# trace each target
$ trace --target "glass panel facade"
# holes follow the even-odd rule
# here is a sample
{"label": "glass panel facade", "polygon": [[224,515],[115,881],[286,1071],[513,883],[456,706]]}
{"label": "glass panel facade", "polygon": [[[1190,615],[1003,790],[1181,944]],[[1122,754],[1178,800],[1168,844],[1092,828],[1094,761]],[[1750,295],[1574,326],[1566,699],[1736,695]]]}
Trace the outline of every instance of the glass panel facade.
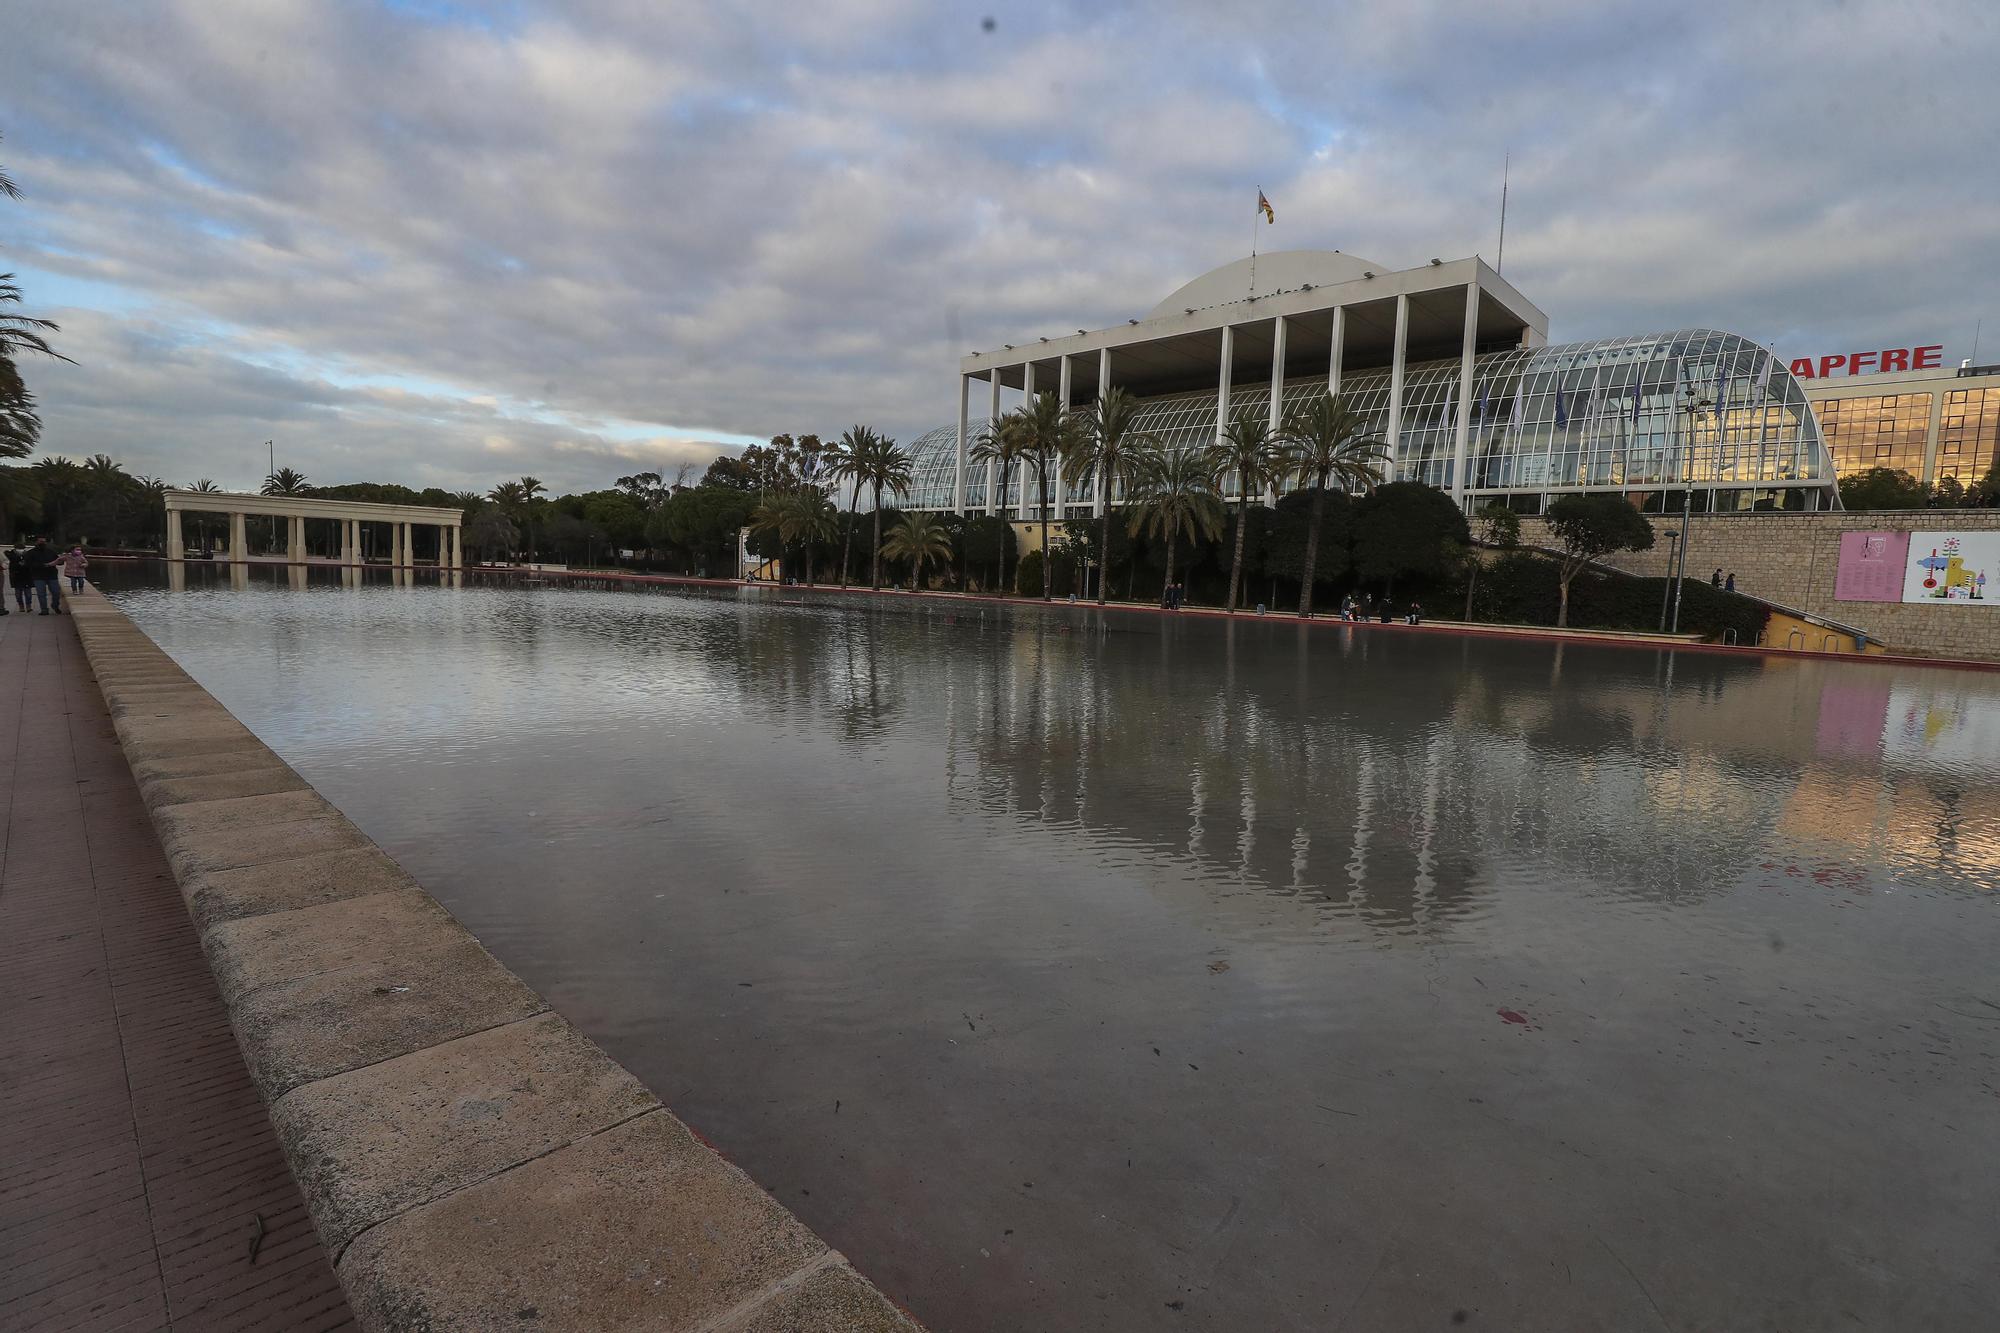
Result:
{"label": "glass panel facade", "polygon": [[[1759,491],[1761,496],[1831,487],[1835,474],[1798,381],[1764,349],[1739,336],[1709,329],[1495,352],[1476,357],[1471,387],[1466,487],[1475,504],[1487,496],[1536,496],[1559,490],[1651,491],[1680,484]],[[1455,358],[1407,366],[1395,472],[1397,478],[1451,488],[1462,368]],[[1218,394],[1210,390],[1150,399],[1137,424],[1173,447],[1203,447],[1215,437]],[[1390,372],[1385,368],[1343,373],[1342,392],[1381,437],[1387,430]],[[941,441],[944,463],[925,472],[944,479],[911,499],[914,506],[948,507],[955,429],[927,434],[920,444]],[[1270,388],[1268,382],[1232,389],[1229,410],[1268,411]],[[1283,389],[1287,408],[1326,390],[1325,378],[1287,380]],[[1718,496],[1715,509],[1737,509],[1737,499]],[[1021,494],[1019,479],[1008,491],[1015,504]]]}
{"label": "glass panel facade", "polygon": [[1942,409],[1935,469],[1938,478],[1953,476],[1966,486],[1981,479],[1993,465],[2000,442],[2000,388],[1947,389]]}
{"label": "glass panel facade", "polygon": [[1934,394],[1920,392],[1866,397],[1825,398],[1816,405],[1822,432],[1838,475],[1844,476],[1874,467],[1888,467],[1903,470],[1920,479],[1924,476],[1925,451]]}

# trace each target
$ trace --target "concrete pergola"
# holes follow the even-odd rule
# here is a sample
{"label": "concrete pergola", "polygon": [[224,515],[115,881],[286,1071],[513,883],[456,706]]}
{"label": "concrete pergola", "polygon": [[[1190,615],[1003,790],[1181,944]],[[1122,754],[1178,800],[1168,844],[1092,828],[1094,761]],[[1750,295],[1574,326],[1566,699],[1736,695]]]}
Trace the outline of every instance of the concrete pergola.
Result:
{"label": "concrete pergola", "polygon": [[419,524],[439,528],[439,567],[454,570],[462,567],[462,510],[448,508],[348,501],[319,498],[168,489],[164,493],[167,527],[167,556],[171,561],[185,558],[180,515],[185,512],[226,514],[230,520],[229,562],[242,564],[247,558],[246,519],[249,515],[284,517],[289,520],[287,559],[299,565],[306,561],[304,522],[307,518],[336,520],[342,524],[341,564],[360,564],[362,523],[390,524],[393,532],[393,566],[412,566],[412,529]]}

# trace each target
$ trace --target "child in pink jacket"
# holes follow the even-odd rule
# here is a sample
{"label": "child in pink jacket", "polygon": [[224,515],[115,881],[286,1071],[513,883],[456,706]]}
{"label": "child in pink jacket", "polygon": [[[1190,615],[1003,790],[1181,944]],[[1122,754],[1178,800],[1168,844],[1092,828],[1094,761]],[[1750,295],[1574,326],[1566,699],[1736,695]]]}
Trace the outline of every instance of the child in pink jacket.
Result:
{"label": "child in pink jacket", "polygon": [[68,577],[72,594],[81,594],[88,564],[88,559],[79,545],[65,553],[58,557],[57,563],[62,573]]}

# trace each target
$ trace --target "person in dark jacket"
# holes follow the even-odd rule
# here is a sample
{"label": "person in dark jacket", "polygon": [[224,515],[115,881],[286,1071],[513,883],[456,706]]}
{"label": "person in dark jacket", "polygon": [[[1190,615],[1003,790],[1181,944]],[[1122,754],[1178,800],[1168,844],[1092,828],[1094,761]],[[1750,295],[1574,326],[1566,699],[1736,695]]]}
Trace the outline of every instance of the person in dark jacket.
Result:
{"label": "person in dark jacket", "polygon": [[1725,591],[1734,593],[1735,589],[1735,578],[1732,570],[1727,576],[1724,587]]}
{"label": "person in dark jacket", "polygon": [[7,573],[18,609],[24,612],[30,610],[31,587],[26,568],[26,546],[19,543],[6,550]]}
{"label": "person in dark jacket", "polygon": [[39,614],[48,615],[52,606],[57,615],[65,613],[62,603],[57,563],[58,555],[45,538],[37,538],[35,545],[28,552],[25,561],[27,572],[34,585]]}

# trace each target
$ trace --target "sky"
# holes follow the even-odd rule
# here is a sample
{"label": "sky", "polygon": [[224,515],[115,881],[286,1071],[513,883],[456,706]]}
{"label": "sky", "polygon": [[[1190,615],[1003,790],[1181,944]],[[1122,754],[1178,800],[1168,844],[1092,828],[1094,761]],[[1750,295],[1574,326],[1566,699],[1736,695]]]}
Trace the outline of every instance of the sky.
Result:
{"label": "sky", "polygon": [[1600,0],[1016,4],[897,0],[684,4],[655,0],[104,0],[0,0],[0,160],[27,196],[0,206],[0,256],[76,363],[28,366],[44,420],[43,454],[112,454],[138,473],[253,488],[275,458],[323,484],[368,480],[472,490],[531,473],[558,491],[598,488],[639,469],[674,471],[783,431],[835,434],[859,422],[905,440],[954,419],[956,361],[963,353],[1138,317],[1187,279],[1248,253],[1260,186],[1276,207],[1261,249],[1339,248],[1397,267],[1496,251],[1503,157],[1512,154],[1504,274],[1550,316],[1552,342],[1705,325],[1743,332],[1789,357],[1940,342],[1948,365],[1970,355],[1983,318],[1982,361],[2000,360],[2000,178],[1985,159],[2000,133],[2000,6],[1986,0],[1658,5]]}

